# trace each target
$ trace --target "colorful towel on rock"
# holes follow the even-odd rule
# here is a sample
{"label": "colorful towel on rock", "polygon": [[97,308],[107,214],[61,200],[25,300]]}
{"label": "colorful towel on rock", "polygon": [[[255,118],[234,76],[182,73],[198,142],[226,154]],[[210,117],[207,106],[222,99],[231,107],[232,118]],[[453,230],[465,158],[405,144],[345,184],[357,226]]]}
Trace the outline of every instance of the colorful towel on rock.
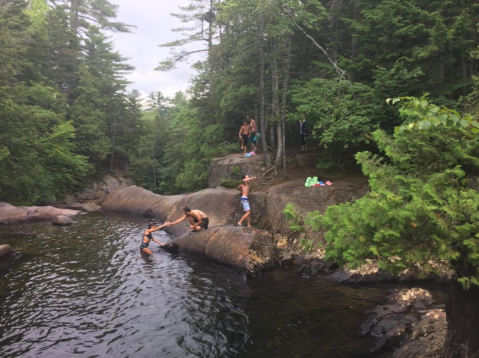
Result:
{"label": "colorful towel on rock", "polygon": [[314,176],[316,177],[308,177],[305,182],[305,187],[314,187],[327,186],[325,185],[330,186],[333,184],[329,181],[326,181],[324,184],[323,182],[318,180],[318,177]]}

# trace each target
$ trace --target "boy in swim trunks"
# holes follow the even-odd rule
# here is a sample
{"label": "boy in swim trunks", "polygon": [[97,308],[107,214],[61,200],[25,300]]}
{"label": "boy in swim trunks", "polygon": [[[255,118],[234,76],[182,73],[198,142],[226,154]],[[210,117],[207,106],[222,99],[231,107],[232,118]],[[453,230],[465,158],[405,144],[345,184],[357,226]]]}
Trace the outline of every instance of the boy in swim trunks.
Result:
{"label": "boy in swim trunks", "polygon": [[256,152],[257,150],[256,143],[256,139],[257,125],[255,120],[249,116],[247,116],[247,120],[251,128],[251,136],[250,140],[252,149],[252,151]]}
{"label": "boy in swim trunks", "polygon": [[247,222],[247,227],[251,229],[251,216],[250,218],[251,211],[248,197],[249,193],[249,182],[252,180],[256,180],[257,178],[258,177],[253,177],[251,179],[248,175],[244,175],[242,179],[242,184],[240,184],[238,188],[241,190],[241,202],[243,206],[245,213],[241,219],[238,223],[239,227],[240,225],[241,227],[243,222],[246,218]]}
{"label": "boy in swim trunks", "polygon": [[190,233],[198,232],[199,231],[208,229],[209,221],[207,215],[203,212],[199,210],[191,210],[188,206],[183,209],[184,216],[173,222],[167,222],[167,226],[172,226],[177,224],[183,221],[188,218],[190,223],[190,227],[192,230]]}
{"label": "boy in swim trunks", "polygon": [[243,121],[243,125],[240,129],[239,133],[239,137],[241,140],[241,149],[244,149],[244,154],[246,154],[248,142],[248,139],[251,133],[251,126],[249,125],[247,120],[245,120]]}

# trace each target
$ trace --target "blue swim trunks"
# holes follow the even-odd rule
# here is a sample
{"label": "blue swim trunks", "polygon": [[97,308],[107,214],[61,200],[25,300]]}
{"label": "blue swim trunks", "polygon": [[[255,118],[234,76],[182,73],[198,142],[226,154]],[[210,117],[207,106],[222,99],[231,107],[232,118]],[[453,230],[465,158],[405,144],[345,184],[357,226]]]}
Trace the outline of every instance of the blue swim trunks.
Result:
{"label": "blue swim trunks", "polygon": [[249,202],[248,197],[242,196],[241,198],[241,202],[243,206],[245,212],[248,211],[250,211],[250,206]]}

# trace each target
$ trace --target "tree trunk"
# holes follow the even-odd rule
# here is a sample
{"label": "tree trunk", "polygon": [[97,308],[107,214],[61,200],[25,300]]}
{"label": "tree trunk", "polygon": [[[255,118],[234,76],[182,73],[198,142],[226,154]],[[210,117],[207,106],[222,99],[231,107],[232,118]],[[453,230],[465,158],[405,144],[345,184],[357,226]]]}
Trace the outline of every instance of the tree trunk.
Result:
{"label": "tree trunk", "polygon": [[267,127],[265,117],[265,60],[264,37],[264,18],[262,12],[260,12],[259,17],[259,53],[260,65],[259,72],[260,109],[260,119],[261,127],[263,134],[261,137],[261,141],[265,164],[269,166],[270,162],[268,153],[267,142]]}
{"label": "tree trunk", "polygon": [[288,89],[289,81],[290,70],[291,54],[291,44],[292,40],[291,35],[288,40],[286,52],[286,56],[284,66],[284,77],[282,99],[282,109],[281,113],[282,133],[282,143],[283,149],[282,147],[283,168],[286,173],[286,157],[285,150],[286,146],[285,137],[285,126],[286,106]]}
{"label": "tree trunk", "polygon": [[[352,32],[351,45],[351,54],[350,58],[353,65],[356,61],[357,56],[358,52],[358,32],[355,28]],[[354,21],[357,21],[359,17],[359,9],[358,0],[353,0],[352,3],[353,10],[353,15],[352,17]],[[353,68],[350,73],[350,81],[355,83],[356,79],[356,72]]]}
{"label": "tree trunk", "polygon": [[447,332],[444,350],[444,358],[479,358],[479,287],[472,287],[468,290],[464,290],[458,283],[452,283],[451,290],[446,302]]}
{"label": "tree trunk", "polygon": [[[271,70],[272,78],[271,82],[272,86],[272,105],[271,110],[273,117],[277,118],[279,113],[279,109],[278,88],[279,88],[278,81],[277,65],[277,61],[275,58],[272,62],[272,72]],[[270,146],[274,149],[276,146],[274,131],[275,129],[273,125],[271,125],[270,130]],[[278,148],[279,146],[280,136],[277,132],[278,140]]]}
{"label": "tree trunk", "polygon": [[112,140],[111,151],[110,166],[110,170],[112,173],[113,169],[114,151],[114,150],[116,138],[116,118],[113,123],[113,127]]}

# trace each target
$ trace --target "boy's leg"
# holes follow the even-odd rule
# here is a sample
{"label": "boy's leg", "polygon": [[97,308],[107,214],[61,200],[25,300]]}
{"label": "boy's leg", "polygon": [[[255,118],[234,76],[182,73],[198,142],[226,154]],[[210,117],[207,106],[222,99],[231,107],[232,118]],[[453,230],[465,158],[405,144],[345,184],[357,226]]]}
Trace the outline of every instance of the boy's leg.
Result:
{"label": "boy's leg", "polygon": [[251,216],[249,211],[249,214],[247,218],[247,227],[250,228],[251,228]]}
{"label": "boy's leg", "polygon": [[250,213],[249,209],[243,216],[238,223],[239,226],[242,226],[243,221],[248,218],[249,218]]}

